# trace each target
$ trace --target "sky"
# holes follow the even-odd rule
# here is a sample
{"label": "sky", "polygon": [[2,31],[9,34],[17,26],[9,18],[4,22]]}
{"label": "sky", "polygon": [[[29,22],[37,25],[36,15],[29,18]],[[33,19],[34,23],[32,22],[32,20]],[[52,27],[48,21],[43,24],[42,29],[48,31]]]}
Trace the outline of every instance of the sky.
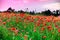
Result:
{"label": "sky", "polygon": [[60,9],[60,0],[0,0],[0,11],[4,11],[8,9],[10,7],[16,10],[17,11],[23,9],[21,10],[26,10],[27,7],[28,9],[28,11],[33,11],[34,10],[39,11],[43,11],[48,9],[53,10],[55,10]]}

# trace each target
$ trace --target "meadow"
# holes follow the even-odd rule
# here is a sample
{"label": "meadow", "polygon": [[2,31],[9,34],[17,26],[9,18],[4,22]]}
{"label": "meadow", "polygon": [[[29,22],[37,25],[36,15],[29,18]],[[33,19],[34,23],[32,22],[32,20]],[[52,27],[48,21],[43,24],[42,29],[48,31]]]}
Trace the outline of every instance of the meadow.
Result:
{"label": "meadow", "polygon": [[13,13],[0,13],[0,40],[60,40],[60,17],[56,17],[51,15],[51,16],[35,15],[33,15],[21,13],[17,14]]}

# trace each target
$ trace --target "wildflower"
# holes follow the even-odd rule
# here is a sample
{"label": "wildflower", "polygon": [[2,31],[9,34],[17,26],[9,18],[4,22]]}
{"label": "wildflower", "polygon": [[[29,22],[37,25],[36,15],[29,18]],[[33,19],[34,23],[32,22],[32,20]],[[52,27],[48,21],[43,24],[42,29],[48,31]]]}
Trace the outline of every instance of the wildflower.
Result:
{"label": "wildflower", "polygon": [[10,30],[14,32],[16,36],[18,33],[20,31],[13,27],[8,29],[9,30]]}
{"label": "wildflower", "polygon": [[4,26],[6,23],[7,22],[3,22]]}
{"label": "wildflower", "polygon": [[46,36],[43,36],[43,38],[46,38]]}
{"label": "wildflower", "polygon": [[58,25],[55,25],[56,28],[58,28]]}
{"label": "wildflower", "polygon": [[48,18],[45,19],[47,20],[45,21],[50,22],[50,19]]}
{"label": "wildflower", "polygon": [[32,22],[35,20],[32,20],[34,19],[30,20]]}
{"label": "wildflower", "polygon": [[40,23],[37,23],[37,26],[40,26]]}
{"label": "wildflower", "polygon": [[23,18],[25,15],[24,13],[21,13],[20,16],[21,17]]}
{"label": "wildflower", "polygon": [[46,29],[43,27],[42,26],[41,31],[44,31]]}
{"label": "wildflower", "polygon": [[52,30],[52,27],[50,26],[47,27],[48,30]]}
{"label": "wildflower", "polygon": [[11,31],[15,31],[17,29],[13,27],[12,26]]}
{"label": "wildflower", "polygon": [[20,31],[16,30],[14,31],[15,35],[18,35],[18,32]]}
{"label": "wildflower", "polygon": [[28,36],[26,35],[24,35],[24,40],[28,40]]}
{"label": "wildflower", "polygon": [[46,26],[46,22],[44,20],[43,25],[44,26]]}
{"label": "wildflower", "polygon": [[59,34],[60,32],[60,27],[58,30]]}
{"label": "wildflower", "polygon": [[31,16],[27,16],[26,19],[29,20],[31,19]]}
{"label": "wildflower", "polygon": [[34,29],[34,32],[36,32],[36,29]]}

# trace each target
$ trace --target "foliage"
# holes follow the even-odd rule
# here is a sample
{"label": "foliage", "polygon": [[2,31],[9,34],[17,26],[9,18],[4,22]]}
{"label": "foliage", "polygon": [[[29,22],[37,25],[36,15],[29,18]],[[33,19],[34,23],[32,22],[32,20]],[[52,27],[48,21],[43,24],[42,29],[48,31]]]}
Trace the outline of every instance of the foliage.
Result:
{"label": "foliage", "polygon": [[22,13],[18,14],[13,13],[9,14],[11,13],[1,13],[0,16],[0,40],[2,39],[3,40],[60,40],[60,21],[59,17],[49,16],[44,16],[40,15],[42,16],[36,15],[30,15]]}

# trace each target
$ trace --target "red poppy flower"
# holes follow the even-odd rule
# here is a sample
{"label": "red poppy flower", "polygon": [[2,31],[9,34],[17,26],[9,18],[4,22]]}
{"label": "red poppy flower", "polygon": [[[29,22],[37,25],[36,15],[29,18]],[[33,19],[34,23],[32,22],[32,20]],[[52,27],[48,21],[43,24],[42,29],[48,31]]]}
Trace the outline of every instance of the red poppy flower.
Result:
{"label": "red poppy flower", "polygon": [[37,23],[37,26],[40,26],[40,23]]}
{"label": "red poppy flower", "polygon": [[43,27],[42,26],[41,31],[44,31],[46,29]]}
{"label": "red poppy flower", "polygon": [[13,27],[12,26],[11,31],[15,31],[17,29]]}
{"label": "red poppy flower", "polygon": [[20,16],[21,17],[23,18],[25,15],[24,13],[21,13]]}
{"label": "red poppy flower", "polygon": [[7,22],[3,22],[4,26],[6,23]]}
{"label": "red poppy flower", "polygon": [[26,19],[29,20],[31,19],[31,16],[27,16]]}
{"label": "red poppy flower", "polygon": [[55,25],[56,28],[58,28],[58,25]]}
{"label": "red poppy flower", "polygon": [[58,30],[59,34],[60,32],[60,27]]}
{"label": "red poppy flower", "polygon": [[52,27],[50,26],[47,27],[48,30],[52,30]]}

